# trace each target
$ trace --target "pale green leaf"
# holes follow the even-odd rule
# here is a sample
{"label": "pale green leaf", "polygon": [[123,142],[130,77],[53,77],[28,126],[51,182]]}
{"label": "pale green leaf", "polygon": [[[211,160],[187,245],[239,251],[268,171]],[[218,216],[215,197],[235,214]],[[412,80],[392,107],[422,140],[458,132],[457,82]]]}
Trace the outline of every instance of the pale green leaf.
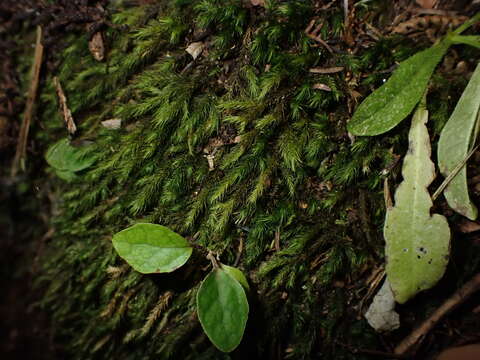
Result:
{"label": "pale green leaf", "polygon": [[[446,177],[453,171],[455,167],[465,159],[476,138],[476,129],[478,126],[478,121],[480,105],[480,63],[476,69],[455,108],[450,118],[442,130],[438,144],[438,165],[441,173]],[[472,220],[477,219],[477,210],[471,201],[468,192],[466,168],[465,165],[450,182],[444,191],[444,195],[450,207],[457,212]]]}
{"label": "pale green leaf", "polygon": [[409,147],[402,169],[403,181],[399,186],[395,195],[395,206],[387,210],[384,230],[387,263],[386,272],[397,302],[404,303],[420,291],[431,288],[443,275],[448,262],[449,254],[450,232],[448,224],[444,216],[438,214],[430,215],[432,201],[427,189],[435,177],[435,170],[434,165],[430,158],[431,153],[430,142],[426,124],[428,117],[428,112],[421,103],[413,117],[409,137]]}
{"label": "pale green leaf", "polygon": [[233,267],[223,264],[221,264],[222,269],[225,271],[234,278],[248,291],[250,290],[248,282],[245,276],[241,270],[237,268]]}
{"label": "pale green leaf", "polygon": [[393,128],[409,115],[420,100],[426,89],[430,78],[435,68],[446,52],[450,44],[450,41],[443,41],[414,55],[402,62],[392,75],[389,80],[365,99],[358,107],[352,118],[347,125],[348,131],[355,135],[362,135],[371,136],[384,133]]}
{"label": "pale green leaf", "polygon": [[94,163],[95,159],[89,146],[85,146],[77,147],[70,144],[69,140],[65,138],[52,145],[48,150],[45,157],[48,164],[57,170],[71,172],[77,172],[86,169]]}
{"label": "pale green leaf", "polygon": [[243,336],[248,317],[249,307],[245,291],[240,283],[226,271],[221,268],[216,268],[206,276],[197,294],[197,311],[200,322],[205,332],[214,345],[223,352],[229,352],[235,349],[239,344]]}
{"label": "pale green leaf", "polygon": [[137,271],[141,273],[160,273],[171,272],[185,264],[192,252],[192,248],[184,238],[166,227],[160,225],[145,223],[140,223],[134,225],[115,234],[112,239],[113,246],[119,255],[131,266]]}

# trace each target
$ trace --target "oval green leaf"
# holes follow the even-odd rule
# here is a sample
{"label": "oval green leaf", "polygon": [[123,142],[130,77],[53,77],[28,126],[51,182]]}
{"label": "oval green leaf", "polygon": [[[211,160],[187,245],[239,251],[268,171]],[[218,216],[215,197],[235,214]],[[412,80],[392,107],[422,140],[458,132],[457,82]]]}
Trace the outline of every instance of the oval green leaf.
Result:
{"label": "oval green leaf", "polygon": [[245,290],[249,291],[250,289],[248,282],[245,276],[241,270],[237,268],[233,267],[223,264],[221,264],[221,268],[225,271],[235,279],[242,285]]}
{"label": "oval green leaf", "polygon": [[364,100],[358,107],[352,118],[347,125],[348,131],[355,135],[372,136],[384,133],[388,131],[397,125],[411,113],[425,92],[430,78],[435,68],[442,58],[450,45],[450,42],[445,40],[433,46],[414,55],[402,62],[392,75],[389,80]]}
{"label": "oval green leaf", "polygon": [[[438,165],[441,172],[446,178],[453,172],[455,168],[465,160],[476,139],[478,128],[478,118],[480,107],[480,65],[478,65],[458,102],[451,116],[441,132],[438,144],[437,152],[438,156]],[[466,166],[463,166],[461,170],[452,179],[444,191],[444,195],[450,207],[460,214],[472,220],[477,218],[477,209],[470,199],[468,190]]]}
{"label": "oval green leaf", "polygon": [[220,350],[224,352],[232,352],[240,343],[247,323],[249,308],[247,298],[244,289],[240,283],[226,271],[221,268],[216,268],[205,278],[197,294],[197,311],[200,322],[206,334],[213,344]]}
{"label": "oval green leaf", "polygon": [[164,226],[146,223],[139,223],[121,231],[114,235],[112,239],[113,246],[119,255],[121,257],[138,272],[146,274],[151,273],[162,273],[171,272],[185,264],[191,255],[192,251],[191,247],[183,237]]}
{"label": "oval green leaf", "polygon": [[50,147],[46,154],[46,160],[48,164],[57,170],[72,172],[75,172],[83,170],[87,168],[95,162],[95,158],[91,152],[91,148],[88,146],[77,147],[70,144],[69,140],[65,138],[59,141]]}

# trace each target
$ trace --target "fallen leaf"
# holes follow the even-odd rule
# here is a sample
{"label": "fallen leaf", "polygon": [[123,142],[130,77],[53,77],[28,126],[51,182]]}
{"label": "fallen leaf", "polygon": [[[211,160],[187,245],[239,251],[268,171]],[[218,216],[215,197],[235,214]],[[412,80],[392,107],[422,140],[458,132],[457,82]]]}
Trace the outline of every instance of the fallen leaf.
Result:
{"label": "fallen leaf", "polygon": [[386,272],[397,303],[404,303],[421,291],[428,289],[435,285],[444,273],[448,262],[450,250],[450,229],[445,217],[438,214],[431,215],[432,200],[427,189],[435,177],[435,167],[430,158],[431,154],[430,140],[426,124],[428,120],[428,113],[424,100],[419,105],[413,117],[409,134],[409,148],[404,160],[402,171],[403,181],[399,186],[395,194],[395,206],[387,208],[384,230],[384,236],[386,244],[385,253],[387,259]]}
{"label": "fallen leaf", "polygon": [[437,1],[438,0],[416,0],[416,3],[420,6],[426,9],[431,9],[436,5]]}
{"label": "fallen leaf", "polygon": [[89,41],[88,46],[91,53],[95,60],[99,61],[103,61],[104,59],[105,54],[105,50],[102,32],[98,31],[99,32],[95,32]]}
{"label": "fallen leaf", "polygon": [[[478,130],[478,117],[480,106],[480,63],[476,69],[460,98],[454,110],[446,124],[442,130],[438,143],[438,165],[441,173],[446,177],[456,168],[458,164],[463,162],[475,142]],[[477,209],[470,199],[468,191],[466,167],[464,166],[450,182],[444,191],[444,195],[450,207],[460,214],[472,220],[476,219],[477,215]]]}
{"label": "fallen leaf", "polygon": [[263,6],[264,8],[265,4],[265,0],[250,0],[251,4],[254,6]]}
{"label": "fallen leaf", "polygon": [[194,60],[198,58],[198,57],[202,52],[205,46],[203,42],[193,42],[186,48],[186,52],[190,54]]}
{"label": "fallen leaf", "polygon": [[315,89],[320,90],[327,91],[329,92],[333,90],[328,86],[325,84],[319,83],[317,83],[313,85],[312,88]]}
{"label": "fallen leaf", "polygon": [[394,295],[391,289],[388,279],[386,279],[383,285],[375,296],[370,306],[364,316],[370,325],[378,332],[388,332],[399,328],[400,326],[399,314],[395,310],[395,302]]}
{"label": "fallen leaf", "polygon": [[309,71],[310,73],[323,74],[330,74],[340,72],[344,70],[344,67],[336,67],[322,68],[316,67],[318,68],[310,68]]}
{"label": "fallen leaf", "polygon": [[121,128],[121,124],[122,120],[117,118],[113,118],[101,122],[102,126],[108,129],[112,130],[116,130]]}

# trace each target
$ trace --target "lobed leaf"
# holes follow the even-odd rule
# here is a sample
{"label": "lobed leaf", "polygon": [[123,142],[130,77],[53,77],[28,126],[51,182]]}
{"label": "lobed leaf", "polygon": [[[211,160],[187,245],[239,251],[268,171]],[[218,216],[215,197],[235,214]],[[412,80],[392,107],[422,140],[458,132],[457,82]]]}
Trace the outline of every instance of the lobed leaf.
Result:
{"label": "lobed leaf", "polygon": [[[438,144],[438,165],[441,173],[446,177],[454,170],[457,165],[463,162],[466,158],[475,141],[480,107],[480,63],[472,76],[447,123],[442,130]],[[452,179],[444,191],[444,195],[450,207],[460,214],[472,220],[477,219],[477,209],[470,199],[468,191],[466,167],[464,165],[461,170]]]}
{"label": "lobed leaf", "polygon": [[386,243],[386,256],[387,260],[386,271],[396,302],[404,303],[419,292],[434,286],[443,275],[449,259],[450,237],[450,232],[448,224],[444,216],[436,214],[430,215],[432,201],[427,189],[435,177],[434,163],[430,160],[431,151],[429,137],[426,125],[428,118],[428,112],[422,103],[413,116],[409,137],[409,148],[403,164],[402,173],[404,179],[398,188],[395,195],[395,206],[387,210],[384,228],[384,235]]}
{"label": "lobed leaf", "polygon": [[145,223],[140,223],[134,225],[115,234],[112,239],[113,246],[119,255],[121,257],[138,272],[146,274],[151,273],[159,273],[172,272],[186,263],[192,253],[192,248],[183,237],[164,226],[160,225]]}
{"label": "lobed leaf", "polygon": [[358,107],[352,118],[347,125],[348,131],[355,135],[373,136],[387,132],[398,124],[409,115],[418,103],[425,92],[430,78],[435,68],[442,58],[450,45],[449,41],[445,40],[412,56],[400,64],[388,81],[366,98]]}
{"label": "lobed leaf", "polygon": [[234,350],[240,343],[247,323],[249,308],[247,298],[244,290],[241,284],[232,276],[222,268],[216,268],[210,272],[204,280],[197,294],[197,311],[200,322],[207,336],[218,349],[224,352],[229,352]]}

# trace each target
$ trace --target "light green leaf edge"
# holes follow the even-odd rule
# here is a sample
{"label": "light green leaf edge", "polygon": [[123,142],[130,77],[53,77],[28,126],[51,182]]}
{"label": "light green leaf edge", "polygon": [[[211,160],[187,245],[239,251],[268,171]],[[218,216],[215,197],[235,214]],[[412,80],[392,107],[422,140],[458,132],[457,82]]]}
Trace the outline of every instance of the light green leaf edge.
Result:
{"label": "light green leaf edge", "polygon": [[365,99],[358,107],[352,118],[347,125],[348,131],[354,135],[367,136],[379,135],[388,131],[397,125],[410,114],[420,100],[426,89],[430,78],[435,68],[442,58],[451,44],[447,39],[437,44],[414,55],[402,62],[389,79],[389,80]]}
{"label": "light green leaf edge", "polygon": [[480,48],[480,36],[476,35],[454,35],[450,37],[450,40],[455,44],[463,44],[471,46],[478,48]]}
{"label": "light green leaf edge", "polygon": [[121,257],[138,272],[146,274],[153,273],[165,273],[172,272],[186,263],[192,253],[192,248],[183,237],[164,226],[155,224],[145,223],[138,223],[115,234],[112,239],[113,246],[120,257]]}
{"label": "light green leaf edge", "polygon": [[95,157],[91,154],[88,146],[78,147],[72,146],[67,138],[65,138],[52,145],[47,151],[45,157],[48,164],[57,170],[63,171],[74,172],[80,171],[85,169],[92,165],[95,161]]}
{"label": "light green leaf edge", "polygon": [[226,271],[221,268],[214,268],[207,276],[202,283],[197,293],[197,309],[198,317],[203,329],[212,343],[223,352],[231,352],[240,344],[246,325],[248,319],[249,307],[247,298],[243,287],[237,280]]}
{"label": "light green leaf edge", "polygon": [[242,285],[245,290],[249,291],[250,289],[248,282],[245,276],[241,270],[235,267],[230,266],[223,264],[221,264],[221,268],[234,278]]}
{"label": "light green leaf edge", "polygon": [[448,263],[450,247],[450,231],[447,221],[444,216],[438,214],[430,215],[432,201],[427,189],[435,177],[435,168],[433,163],[430,159],[431,153],[430,141],[426,124],[428,120],[428,112],[422,102],[417,109],[413,117],[409,135],[409,148],[403,164],[402,173],[404,179],[397,189],[395,196],[395,206],[387,209],[384,231],[384,236],[386,243],[386,272],[397,303],[404,303],[421,291],[428,289],[435,285],[443,275]]}
{"label": "light green leaf edge", "polygon": [[[438,165],[441,173],[446,177],[450,174],[457,165],[463,161],[474,144],[477,130],[480,105],[480,64],[478,64],[472,76],[447,123],[442,130],[438,144]],[[450,207],[457,212],[471,220],[475,220],[478,215],[477,209],[470,199],[468,191],[466,166],[465,165],[450,182],[444,191],[444,195]]]}

